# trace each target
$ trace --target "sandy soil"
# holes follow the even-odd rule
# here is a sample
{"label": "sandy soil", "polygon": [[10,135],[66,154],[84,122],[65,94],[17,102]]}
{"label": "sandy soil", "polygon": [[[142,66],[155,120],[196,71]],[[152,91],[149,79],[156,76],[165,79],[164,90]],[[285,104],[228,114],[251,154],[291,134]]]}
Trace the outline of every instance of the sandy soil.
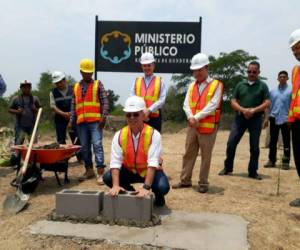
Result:
{"label": "sandy soil", "polygon": [[[171,190],[167,197],[168,208],[193,212],[209,212],[235,214],[241,216],[249,221],[248,236],[251,249],[279,249],[300,249],[300,209],[290,207],[289,202],[296,197],[300,197],[299,182],[293,162],[292,163],[293,168],[288,171],[281,171],[280,195],[276,196],[278,170],[260,168],[259,172],[263,175],[263,181],[258,181],[247,178],[247,168],[249,156],[249,144],[247,134],[242,140],[238,148],[235,164],[234,176],[224,177],[217,175],[223,166],[228,132],[219,131],[213,155],[210,177],[211,188],[208,194],[201,194],[195,191],[199,173],[200,157],[197,161],[193,177],[194,188],[181,190]],[[31,197],[28,208],[15,216],[6,216],[2,214],[2,205],[0,212],[0,249],[125,249],[141,249],[133,246],[119,246],[106,243],[86,241],[79,239],[70,239],[58,237],[33,236],[28,233],[28,225],[45,218],[55,206],[55,192],[60,190],[52,173],[44,173],[45,181],[40,184],[37,190]],[[185,130],[175,134],[163,134],[164,158],[165,169],[170,178],[172,183],[177,182],[180,175],[182,155],[184,151]],[[80,183],[76,179],[83,171],[82,165],[69,168],[69,176],[72,182],[63,188],[84,189],[108,189],[96,186],[95,179]],[[8,168],[0,168],[0,201],[1,205],[7,193],[14,193],[14,189],[8,184],[15,174]],[[112,138],[112,134],[106,134],[104,141],[107,162],[109,162],[110,143]],[[264,164],[267,159],[268,149],[261,149],[260,166]],[[261,142],[265,139],[263,134]]]}

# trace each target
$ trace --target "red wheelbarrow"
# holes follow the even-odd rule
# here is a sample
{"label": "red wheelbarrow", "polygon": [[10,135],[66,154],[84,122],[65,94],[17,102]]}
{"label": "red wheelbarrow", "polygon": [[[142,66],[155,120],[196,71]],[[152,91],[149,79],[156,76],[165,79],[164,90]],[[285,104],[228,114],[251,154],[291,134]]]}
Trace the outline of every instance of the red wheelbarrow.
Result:
{"label": "red wheelbarrow", "polygon": [[[50,171],[54,172],[58,185],[61,186],[61,183],[58,176],[58,172],[65,172],[65,183],[69,182],[67,175],[68,167],[67,159],[73,156],[76,152],[80,150],[81,146],[77,145],[59,145],[59,148],[50,149],[40,148],[33,147],[30,154],[29,163],[35,166],[38,162],[41,170]],[[23,160],[24,160],[27,152],[27,146],[23,145],[16,145],[11,147],[20,152]]]}

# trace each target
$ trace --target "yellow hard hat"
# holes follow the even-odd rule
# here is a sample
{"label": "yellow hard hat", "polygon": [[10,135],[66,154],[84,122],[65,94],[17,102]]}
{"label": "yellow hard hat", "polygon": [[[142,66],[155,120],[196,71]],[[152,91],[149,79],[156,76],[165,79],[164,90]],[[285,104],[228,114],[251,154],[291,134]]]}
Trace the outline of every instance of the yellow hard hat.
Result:
{"label": "yellow hard hat", "polygon": [[80,71],[87,73],[93,73],[94,71],[94,64],[92,60],[90,59],[84,58],[86,59],[82,59],[80,62]]}

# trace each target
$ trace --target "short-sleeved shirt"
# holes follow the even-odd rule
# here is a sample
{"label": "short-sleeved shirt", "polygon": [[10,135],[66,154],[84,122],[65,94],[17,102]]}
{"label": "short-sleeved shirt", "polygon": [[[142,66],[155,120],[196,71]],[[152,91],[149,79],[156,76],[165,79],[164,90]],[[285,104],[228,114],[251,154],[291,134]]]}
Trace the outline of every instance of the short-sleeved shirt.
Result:
{"label": "short-sleeved shirt", "polygon": [[23,113],[21,114],[16,115],[17,120],[16,121],[19,126],[27,128],[33,127],[35,122],[35,118],[36,114],[34,113],[32,109],[32,105],[35,104],[36,108],[37,108],[41,107],[38,97],[34,96],[25,96],[19,95],[21,96],[14,96],[11,101],[10,106],[11,109],[16,109],[16,111],[19,107],[24,109]]}
{"label": "short-sleeved shirt", "polygon": [[267,84],[260,80],[258,80],[254,83],[250,85],[246,80],[237,84],[237,85],[234,90],[233,96],[234,100],[235,98],[239,104],[240,105],[245,108],[252,108],[256,107],[260,105],[267,99],[269,99],[269,92]]}
{"label": "short-sleeved shirt", "polygon": [[280,125],[287,122],[288,120],[288,116],[290,104],[290,102],[292,94],[292,88],[290,85],[286,84],[287,85],[281,86],[279,85],[278,87],[270,91],[270,97],[271,103],[270,112],[269,116],[275,118],[275,124]]}

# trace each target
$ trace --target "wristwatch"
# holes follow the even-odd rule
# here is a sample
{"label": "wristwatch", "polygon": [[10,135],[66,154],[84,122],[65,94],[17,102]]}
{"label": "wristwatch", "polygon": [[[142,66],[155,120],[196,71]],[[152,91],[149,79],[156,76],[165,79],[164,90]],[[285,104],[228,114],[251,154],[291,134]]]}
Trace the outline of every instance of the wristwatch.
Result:
{"label": "wristwatch", "polygon": [[146,184],[143,184],[143,188],[147,190],[150,190],[151,188],[151,186]]}

